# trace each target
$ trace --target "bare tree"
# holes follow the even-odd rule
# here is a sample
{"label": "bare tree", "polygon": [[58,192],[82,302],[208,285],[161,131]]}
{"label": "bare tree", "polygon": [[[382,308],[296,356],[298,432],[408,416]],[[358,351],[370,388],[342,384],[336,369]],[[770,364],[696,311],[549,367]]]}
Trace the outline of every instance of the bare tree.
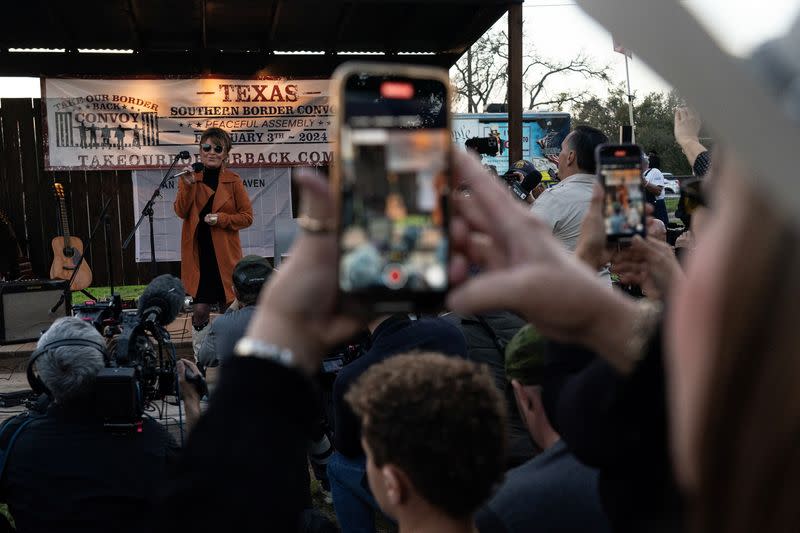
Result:
{"label": "bare tree", "polygon": [[594,79],[609,83],[608,66],[599,67],[594,65],[591,59],[583,53],[565,62],[555,62],[540,57],[533,52],[526,54],[523,76],[523,89],[528,98],[528,109],[533,109],[537,107],[552,106],[559,108],[568,103],[572,104],[581,102],[585,96],[586,92],[561,92],[553,94],[547,91],[547,82],[553,77],[562,74],[577,74],[586,79]]}
{"label": "bare tree", "polygon": [[451,78],[457,98],[466,100],[468,112],[477,112],[488,104],[494,93],[505,89],[507,78],[506,63],[497,60],[500,49],[504,45],[498,41],[498,35],[487,33],[480,38],[455,65],[455,75]]}
{"label": "bare tree", "polygon": [[[507,93],[508,37],[505,31],[484,34],[456,64],[453,82],[458,99],[466,99],[469,112],[478,112],[478,104],[486,105],[492,97],[496,98],[501,97],[507,102]],[[556,61],[541,57],[534,49],[529,49],[523,59],[523,89],[528,101],[527,110],[546,106],[559,108],[567,104],[581,103],[585,97],[585,91],[551,93],[548,89],[549,84],[555,77],[572,74],[609,83],[608,66],[596,66],[588,55],[582,53],[568,61]]]}

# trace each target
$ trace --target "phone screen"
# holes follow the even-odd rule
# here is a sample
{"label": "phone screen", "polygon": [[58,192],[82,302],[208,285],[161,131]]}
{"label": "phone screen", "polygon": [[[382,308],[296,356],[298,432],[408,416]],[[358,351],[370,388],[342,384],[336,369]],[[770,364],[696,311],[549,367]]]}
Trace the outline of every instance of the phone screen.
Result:
{"label": "phone screen", "polygon": [[634,145],[603,145],[598,148],[598,171],[605,192],[604,201],[604,218],[606,235],[609,240],[627,240],[637,234],[644,235],[645,229],[645,197],[642,185],[642,159],[640,147]]}
{"label": "phone screen", "polygon": [[449,192],[451,136],[449,130],[447,85],[440,80],[356,73],[344,78],[343,103],[339,139],[339,160],[341,176],[339,287],[345,293],[368,295],[370,301],[406,301],[420,303],[422,295],[439,294],[439,300],[448,288],[447,264],[448,244],[446,198]]}

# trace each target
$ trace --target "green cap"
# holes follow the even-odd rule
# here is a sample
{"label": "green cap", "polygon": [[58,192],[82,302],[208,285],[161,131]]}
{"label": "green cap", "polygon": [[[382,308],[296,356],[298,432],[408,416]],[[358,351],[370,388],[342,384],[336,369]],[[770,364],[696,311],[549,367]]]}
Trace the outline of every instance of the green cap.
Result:
{"label": "green cap", "polygon": [[509,381],[515,379],[524,385],[538,385],[542,383],[545,367],[545,340],[531,324],[527,324],[519,330],[506,347],[505,352],[505,366],[506,376]]}

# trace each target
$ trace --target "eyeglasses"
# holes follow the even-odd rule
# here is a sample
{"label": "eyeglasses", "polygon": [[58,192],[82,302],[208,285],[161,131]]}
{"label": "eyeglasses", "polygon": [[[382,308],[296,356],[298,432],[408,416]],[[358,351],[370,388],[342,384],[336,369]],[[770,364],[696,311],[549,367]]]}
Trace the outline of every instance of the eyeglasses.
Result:
{"label": "eyeglasses", "polygon": [[224,149],[222,146],[218,145],[212,145],[208,143],[205,143],[201,145],[201,149],[205,152],[210,152],[213,147],[214,152],[218,154],[222,153]]}
{"label": "eyeglasses", "polygon": [[682,193],[682,198],[684,210],[690,216],[698,207],[708,207],[708,201],[703,189],[702,184],[703,180],[699,178],[687,179],[681,183],[680,189]]}

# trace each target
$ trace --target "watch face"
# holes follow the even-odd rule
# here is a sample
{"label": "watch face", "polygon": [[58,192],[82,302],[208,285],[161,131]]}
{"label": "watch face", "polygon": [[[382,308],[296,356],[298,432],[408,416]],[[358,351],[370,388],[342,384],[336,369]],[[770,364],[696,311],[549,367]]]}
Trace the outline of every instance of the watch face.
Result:
{"label": "watch face", "polygon": [[234,353],[239,356],[248,357],[254,357],[278,362],[287,366],[291,365],[293,360],[293,355],[291,351],[270,343],[245,337],[238,341],[234,349]]}
{"label": "watch face", "polygon": [[234,350],[234,354],[240,356],[247,356],[251,355],[252,345],[251,339],[245,337],[239,340],[235,345]]}

